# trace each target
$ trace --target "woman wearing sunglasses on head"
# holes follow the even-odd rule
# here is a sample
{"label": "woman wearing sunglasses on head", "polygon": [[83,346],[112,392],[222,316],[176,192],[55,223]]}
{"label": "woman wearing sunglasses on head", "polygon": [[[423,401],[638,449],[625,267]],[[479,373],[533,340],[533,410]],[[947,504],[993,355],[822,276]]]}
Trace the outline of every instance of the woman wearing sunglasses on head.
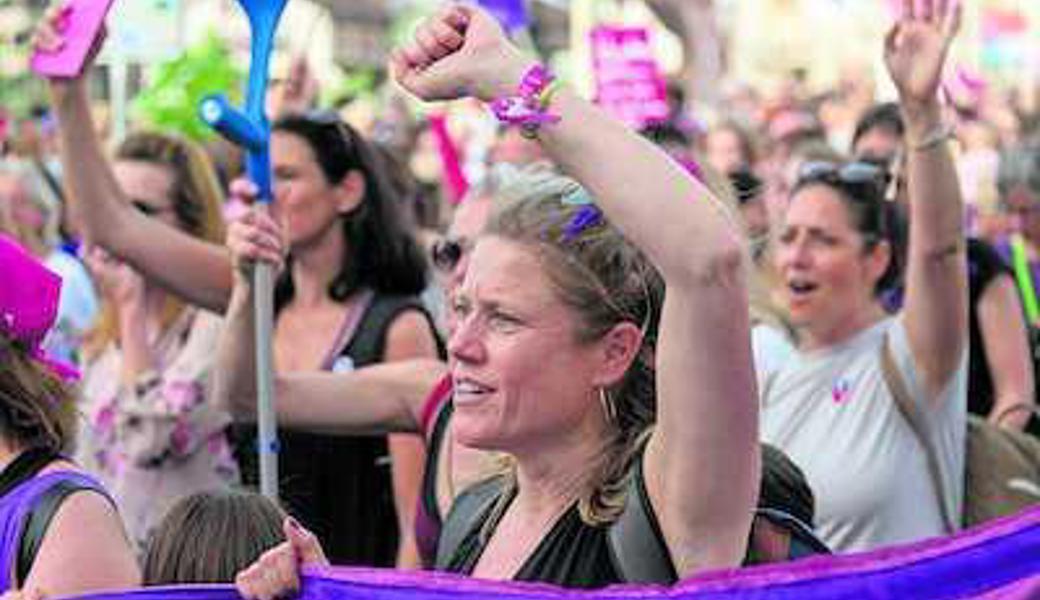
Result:
{"label": "woman wearing sunglasses on head", "polygon": [[[418,299],[426,284],[426,262],[412,234],[405,226],[378,155],[367,141],[332,113],[284,116],[274,123],[271,144],[275,198],[271,219],[279,223],[289,253],[275,287],[274,359],[279,372],[350,371],[370,364],[422,357],[437,358],[441,351],[431,318]],[[423,465],[421,440],[414,436],[355,436],[329,435],[287,428],[279,432],[281,493],[290,513],[315,530],[331,557],[341,563],[413,567],[419,565],[412,536],[412,521]],[[255,483],[254,425],[246,422],[239,430],[246,482]],[[248,213],[229,227],[228,245],[234,246],[254,236],[259,213]],[[248,182],[237,182],[232,191],[250,195]]]}
{"label": "woman wearing sunglasses on head", "polygon": [[[905,304],[894,317],[885,313],[878,294],[896,274],[883,202],[884,180],[880,170],[866,163],[805,165],[792,192],[775,253],[781,284],[780,294],[798,334],[798,353],[787,363],[760,375],[763,439],[782,448],[803,468],[817,496],[817,530],[830,547],[840,551],[861,550],[944,534],[960,521],[965,436],[967,333],[967,291],[961,193],[946,141],[950,133],[941,121],[937,90],[948,47],[960,24],[960,3],[928,1],[904,4],[904,14],[885,39],[885,61],[899,94],[906,125],[910,225]],[[941,462],[941,490],[933,485],[925,450],[903,415],[886,380],[892,371],[905,383],[914,413],[920,418]]]}
{"label": "woman wearing sunglasses on head", "polygon": [[[276,283],[274,343],[275,364],[279,370],[347,370],[372,362],[438,355],[438,344],[430,321],[415,297],[425,287],[425,262],[409,232],[401,223],[380,162],[366,141],[333,114],[284,115],[273,126],[271,152],[274,181],[274,215],[283,225],[289,248],[288,265]],[[347,438],[288,431],[281,433],[282,495],[289,511],[327,540],[330,554],[343,562],[389,566],[398,561],[398,529],[402,538],[400,564],[407,566],[418,563],[408,537],[422,463],[421,441],[409,438],[392,441],[392,460],[387,459],[387,441],[384,437]],[[83,77],[48,81],[59,123],[66,180],[88,239],[190,302],[223,312],[232,287],[232,268],[223,247],[194,239],[141,214],[119,199],[132,195],[102,155],[90,115]],[[256,480],[252,423],[236,428],[236,442],[246,484]],[[37,45],[43,49],[61,44],[61,9],[50,11],[37,32]],[[228,235],[233,238],[248,226],[251,214],[231,226]],[[250,197],[253,187],[245,181],[234,184],[232,192]]]}

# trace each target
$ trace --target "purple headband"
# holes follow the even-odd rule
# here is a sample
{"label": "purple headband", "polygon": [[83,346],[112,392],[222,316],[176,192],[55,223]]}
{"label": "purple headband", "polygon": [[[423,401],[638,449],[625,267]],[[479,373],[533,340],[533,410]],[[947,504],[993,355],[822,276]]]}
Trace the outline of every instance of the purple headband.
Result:
{"label": "purple headband", "polygon": [[46,268],[8,236],[0,234],[0,271],[5,281],[0,287],[0,331],[26,347],[30,357],[50,370],[63,379],[76,379],[79,375],[78,371],[72,366],[47,358],[40,345],[56,320],[62,282],[60,277]]}

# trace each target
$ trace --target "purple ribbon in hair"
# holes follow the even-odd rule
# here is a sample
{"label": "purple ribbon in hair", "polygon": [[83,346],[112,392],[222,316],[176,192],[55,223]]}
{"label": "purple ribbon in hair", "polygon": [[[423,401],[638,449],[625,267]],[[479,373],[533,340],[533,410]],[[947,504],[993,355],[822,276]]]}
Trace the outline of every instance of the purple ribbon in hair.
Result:
{"label": "purple ribbon in hair", "polygon": [[[298,600],[581,600],[859,600],[903,600],[1024,600],[1040,598],[1040,508],[952,536],[859,554],[812,557],[795,562],[713,572],[697,576],[671,587],[640,585],[620,585],[592,591],[565,589],[543,584],[486,581],[440,573],[333,567],[306,572]],[[138,591],[103,593],[76,596],[76,600],[240,600],[231,586],[205,585],[142,589]]]}
{"label": "purple ribbon in hair", "polygon": [[603,216],[601,211],[593,202],[592,198],[583,187],[579,186],[561,197],[561,204],[580,207],[572,216],[564,229],[562,238],[564,242],[569,242],[579,237],[585,230],[603,224]]}

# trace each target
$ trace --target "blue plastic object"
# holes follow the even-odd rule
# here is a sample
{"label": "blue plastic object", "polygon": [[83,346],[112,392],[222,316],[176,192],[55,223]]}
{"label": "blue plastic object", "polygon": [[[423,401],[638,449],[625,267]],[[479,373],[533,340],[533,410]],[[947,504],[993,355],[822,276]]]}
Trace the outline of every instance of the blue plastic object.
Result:
{"label": "blue plastic object", "polygon": [[[199,106],[200,117],[222,135],[246,150],[248,175],[258,188],[258,201],[265,206],[273,200],[270,152],[270,126],[265,113],[265,101],[269,78],[268,68],[276,29],[287,0],[238,0],[249,19],[251,30],[251,61],[244,111],[235,110],[223,96],[216,95],[205,98]],[[274,500],[278,499],[277,426],[274,409],[273,357],[271,344],[273,325],[273,276],[271,266],[260,262],[254,270],[254,302],[256,347],[258,446],[261,493]]]}
{"label": "blue plastic object", "polygon": [[270,154],[269,150],[270,126],[265,113],[265,101],[269,78],[269,61],[279,20],[288,0],[238,0],[249,20],[251,29],[251,60],[244,112],[236,110],[222,96],[210,96],[203,100],[200,106],[200,117],[229,140],[247,149],[247,174],[259,189],[259,201],[265,203],[272,201]]}

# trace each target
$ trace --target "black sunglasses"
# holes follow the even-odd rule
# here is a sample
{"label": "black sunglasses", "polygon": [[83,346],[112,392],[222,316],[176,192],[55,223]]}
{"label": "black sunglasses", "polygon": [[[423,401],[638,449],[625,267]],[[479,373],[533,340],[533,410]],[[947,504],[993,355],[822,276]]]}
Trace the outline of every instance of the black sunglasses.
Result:
{"label": "black sunglasses", "polygon": [[[284,122],[301,121],[325,130],[320,134],[323,139],[319,140],[311,140],[312,145],[316,143],[323,145],[330,143],[328,136],[329,131],[334,132],[335,137],[342,146],[343,159],[350,165],[362,165],[359,151],[357,133],[343,120],[337,111],[326,109],[316,109],[305,112],[291,114],[286,116]],[[290,133],[301,134],[290,124],[286,129]],[[311,139],[311,134],[303,136]],[[278,129],[277,121],[274,128]]]}
{"label": "black sunglasses", "polygon": [[823,183],[844,191],[854,200],[869,201],[878,201],[883,200],[888,181],[886,179],[886,170],[872,163],[860,161],[842,164],[825,161],[809,161],[800,165],[793,192],[811,184]]}
{"label": "black sunglasses", "polygon": [[811,161],[803,164],[799,169],[797,179],[792,193],[810,184],[822,183],[841,190],[851,201],[864,204],[870,216],[865,219],[875,225],[862,233],[869,238],[876,240],[886,238],[889,231],[891,217],[886,209],[885,195],[889,182],[886,169],[872,163],[860,161],[843,164],[824,161]]}
{"label": "black sunglasses", "polygon": [[471,249],[472,243],[468,240],[464,238],[444,238],[435,242],[431,249],[431,259],[435,267],[440,271],[448,274],[454,270],[465,253]]}
{"label": "black sunglasses", "polygon": [[354,151],[354,135],[351,129],[336,111],[325,109],[313,110],[303,114],[302,118],[312,123],[323,127],[334,128],[349,151]]}
{"label": "black sunglasses", "polygon": [[814,183],[824,183],[854,191],[854,187],[880,194],[884,189],[886,184],[886,170],[875,164],[868,162],[858,161],[845,164],[841,164],[825,161],[808,161],[799,167],[795,188]]}

